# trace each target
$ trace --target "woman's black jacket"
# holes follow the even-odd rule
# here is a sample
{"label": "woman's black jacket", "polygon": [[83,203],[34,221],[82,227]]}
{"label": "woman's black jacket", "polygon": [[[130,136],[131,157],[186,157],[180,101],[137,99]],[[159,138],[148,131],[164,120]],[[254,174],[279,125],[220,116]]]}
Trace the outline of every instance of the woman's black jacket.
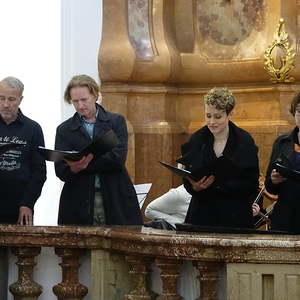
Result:
{"label": "woman's black jacket", "polygon": [[[252,203],[258,191],[259,166],[257,154],[258,150],[251,135],[231,122],[229,122],[229,136],[225,148],[223,152],[223,156],[231,161],[236,168],[226,170],[228,174],[227,178],[220,179],[216,178],[213,184],[208,188],[199,192],[195,192],[188,180],[184,179],[184,184],[187,191],[192,195],[192,199],[187,214],[185,222],[196,225],[211,226],[238,227],[253,227],[252,207]],[[213,149],[214,138],[206,125],[193,134],[188,142],[182,146],[182,156],[179,162],[185,165],[187,169],[195,173],[200,169],[210,165],[213,161],[217,159]]]}

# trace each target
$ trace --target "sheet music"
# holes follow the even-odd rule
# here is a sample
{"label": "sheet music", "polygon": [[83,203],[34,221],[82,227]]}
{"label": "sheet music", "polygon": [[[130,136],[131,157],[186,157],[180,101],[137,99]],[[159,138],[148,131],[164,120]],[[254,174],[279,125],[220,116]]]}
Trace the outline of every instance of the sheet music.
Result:
{"label": "sheet music", "polygon": [[152,183],[147,183],[143,184],[138,184],[134,185],[134,186],[137,196],[140,208],[142,208],[142,207],[147,196],[149,192],[152,185]]}

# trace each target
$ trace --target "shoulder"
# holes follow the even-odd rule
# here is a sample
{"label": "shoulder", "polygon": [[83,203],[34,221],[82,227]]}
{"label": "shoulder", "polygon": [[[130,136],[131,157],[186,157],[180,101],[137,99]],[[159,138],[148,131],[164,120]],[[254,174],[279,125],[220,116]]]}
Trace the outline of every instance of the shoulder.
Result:
{"label": "shoulder", "polygon": [[[208,141],[210,133],[208,128],[206,127],[208,126],[204,126],[193,133],[190,137],[187,142],[181,145],[181,149],[182,155],[183,155],[189,152],[193,151],[199,147],[199,145],[204,144]],[[182,163],[179,158],[179,160],[177,160],[177,162]]]}
{"label": "shoulder", "polygon": [[71,125],[73,124],[75,115],[74,116],[66,120],[59,125],[58,124],[57,131],[63,131],[69,129],[70,129]]}
{"label": "shoulder", "polygon": [[281,151],[280,149],[284,148],[285,147],[294,143],[294,141],[293,137],[295,129],[293,130],[288,132],[281,135],[277,137],[273,143],[273,148],[272,146],[273,151]]}
{"label": "shoulder", "polygon": [[42,131],[42,129],[39,123],[36,121],[22,114],[21,119],[24,125],[31,129],[31,130],[35,130]]}
{"label": "shoulder", "polygon": [[250,144],[255,144],[254,140],[252,136],[249,132],[242,128],[238,126],[231,122],[230,123],[230,127],[232,130],[236,135],[239,141],[243,143]]}
{"label": "shoulder", "polygon": [[211,134],[207,126],[204,126],[196,131],[192,134],[189,140],[190,143],[201,141],[207,139]]}
{"label": "shoulder", "polygon": [[279,136],[275,139],[274,144],[277,144],[283,142],[288,142],[292,140],[293,138],[294,130],[296,129],[292,130]]}

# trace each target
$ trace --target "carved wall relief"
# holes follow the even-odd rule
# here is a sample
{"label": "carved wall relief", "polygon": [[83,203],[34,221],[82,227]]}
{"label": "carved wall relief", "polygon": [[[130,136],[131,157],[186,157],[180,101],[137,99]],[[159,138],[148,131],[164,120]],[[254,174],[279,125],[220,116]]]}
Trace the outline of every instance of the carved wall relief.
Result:
{"label": "carved wall relief", "polygon": [[[260,41],[257,34],[263,30],[265,23],[265,0],[218,0],[214,1],[206,0],[197,0],[197,25],[200,35],[201,44],[200,48],[202,53],[210,59],[232,59],[253,58],[253,47],[259,47]],[[244,51],[240,44],[242,43],[246,44]]]}

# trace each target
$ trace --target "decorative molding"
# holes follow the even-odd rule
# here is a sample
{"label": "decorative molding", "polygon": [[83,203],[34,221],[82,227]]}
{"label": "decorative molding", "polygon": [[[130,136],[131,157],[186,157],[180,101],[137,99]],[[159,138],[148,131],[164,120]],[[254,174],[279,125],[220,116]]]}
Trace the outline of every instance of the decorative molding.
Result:
{"label": "decorative molding", "polygon": [[[272,44],[268,47],[265,53],[264,58],[265,59],[264,68],[271,77],[270,80],[274,83],[287,83],[294,82],[296,79],[289,75],[290,71],[295,67],[295,59],[296,51],[290,45],[288,41],[288,35],[284,27],[284,20],[285,19],[281,18],[278,25],[276,34],[274,36],[274,40]],[[272,58],[272,53],[275,48],[278,48],[286,53],[284,56],[280,58],[281,65],[280,68],[276,68],[273,56]]]}

